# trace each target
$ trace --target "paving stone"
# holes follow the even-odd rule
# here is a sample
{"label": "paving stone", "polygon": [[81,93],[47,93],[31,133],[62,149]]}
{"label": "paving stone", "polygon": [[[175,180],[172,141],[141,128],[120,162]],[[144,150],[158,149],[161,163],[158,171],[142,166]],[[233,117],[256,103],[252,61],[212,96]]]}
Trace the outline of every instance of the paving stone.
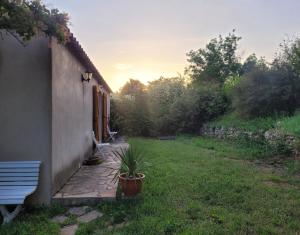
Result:
{"label": "paving stone", "polygon": [[88,206],[82,206],[80,207],[73,207],[69,208],[68,213],[69,213],[76,216],[80,216],[86,213],[86,211],[88,208]]}
{"label": "paving stone", "polygon": [[63,224],[65,222],[68,217],[67,217],[64,215],[59,215],[54,217],[50,220],[56,223]]}
{"label": "paving stone", "polygon": [[[107,167],[111,167],[117,169],[120,167],[120,163],[119,159],[115,158],[112,153],[114,151],[118,151],[122,147],[128,147],[128,145],[120,143],[115,143],[106,148],[101,154],[103,157],[103,163],[99,165],[93,166],[82,166],[71,178],[67,183],[53,198],[56,199],[56,202],[61,203],[65,205],[89,205],[90,202],[93,206],[96,198],[100,198],[103,194],[107,198],[114,198],[118,183],[111,180],[114,178],[114,171],[113,171]],[[107,191],[113,192],[109,194]],[[71,199],[76,199],[75,202]]]}
{"label": "paving stone", "polygon": [[61,229],[60,234],[63,235],[75,235],[77,228],[78,230],[78,225],[69,225],[71,226],[66,226]]}
{"label": "paving stone", "polygon": [[94,220],[99,217],[102,217],[103,215],[103,214],[95,210],[92,211],[87,213],[77,218],[78,221],[82,223],[88,223]]}

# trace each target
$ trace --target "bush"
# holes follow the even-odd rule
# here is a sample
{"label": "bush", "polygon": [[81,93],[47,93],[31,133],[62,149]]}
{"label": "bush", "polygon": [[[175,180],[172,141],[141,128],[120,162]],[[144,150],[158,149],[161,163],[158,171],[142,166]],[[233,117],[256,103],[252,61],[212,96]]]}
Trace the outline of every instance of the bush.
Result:
{"label": "bush", "polygon": [[147,89],[148,93],[148,101],[150,114],[150,118],[153,123],[151,131],[153,135],[160,135],[173,134],[177,131],[175,127],[176,125],[172,120],[172,115],[170,112],[171,107],[180,96],[181,98],[186,88],[184,83],[184,79],[180,77],[170,78],[163,78],[150,82]]}
{"label": "bush", "polygon": [[131,80],[121,89],[120,93],[116,94],[112,99],[111,114],[112,127],[116,128],[122,134],[132,136],[149,136],[151,127],[151,122],[149,117],[148,98],[145,85],[140,82],[136,80]]}
{"label": "bush", "polygon": [[171,110],[171,114],[173,121],[174,125],[178,131],[182,132],[197,133],[204,122],[206,122],[215,118],[224,113],[227,106],[227,102],[219,89],[207,89],[199,88],[197,89],[189,87],[183,95],[183,96],[178,98],[176,102],[172,105]]}
{"label": "bush", "polygon": [[253,71],[244,75],[239,85],[234,89],[233,105],[240,116],[246,118],[263,117],[275,115],[292,115],[295,111],[296,106],[293,91],[293,87],[289,79],[287,79],[287,75],[282,71],[276,70],[253,70]]}

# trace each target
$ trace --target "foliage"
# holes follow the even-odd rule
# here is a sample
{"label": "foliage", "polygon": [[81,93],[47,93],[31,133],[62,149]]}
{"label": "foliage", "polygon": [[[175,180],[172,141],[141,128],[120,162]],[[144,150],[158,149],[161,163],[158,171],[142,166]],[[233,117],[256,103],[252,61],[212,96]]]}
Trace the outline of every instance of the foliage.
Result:
{"label": "foliage", "polygon": [[68,40],[69,32],[67,25],[69,21],[69,16],[65,13],[60,13],[58,9],[49,9],[38,0],[30,1],[26,0],[20,1],[0,0],[0,28],[8,31],[9,32],[15,32],[25,41],[29,40],[36,35],[43,33],[48,36],[53,36],[57,38],[59,42],[65,43]]}
{"label": "foliage", "polygon": [[241,73],[243,74],[248,73],[256,69],[265,70],[269,69],[268,68],[267,62],[266,62],[265,58],[261,57],[260,59],[257,58],[255,54],[251,54],[251,55],[247,57],[247,58],[244,62],[241,69]]}
{"label": "foliage", "polygon": [[270,171],[264,171],[245,159],[252,159],[251,153],[255,154],[256,150],[226,141],[220,141],[212,139],[179,137],[176,141],[163,141],[135,138],[129,141],[135,145],[143,146],[145,160],[151,162],[153,167],[147,169],[147,181],[140,198],[133,200],[118,200],[114,202],[103,202],[97,207],[105,215],[96,223],[85,225],[80,225],[78,235],[96,234],[138,234],[142,235],[167,234],[293,234],[300,230],[300,221],[299,212],[300,204],[299,181],[287,178]]}
{"label": "foliage", "polygon": [[115,127],[119,127],[119,131],[124,135],[137,136],[149,136],[149,131],[151,127],[151,123],[149,117],[149,111],[147,95],[145,87],[140,81],[131,79],[130,81],[126,83],[119,93],[114,96],[112,100],[113,105],[111,110],[113,118],[111,121],[113,121],[112,126]]}
{"label": "foliage", "polygon": [[185,92],[171,107],[171,117],[173,121],[175,127],[181,132],[197,133],[204,122],[211,120],[224,113],[226,106],[225,98],[217,88],[196,88],[188,87]]}
{"label": "foliage", "polygon": [[236,52],[238,45],[238,41],[242,38],[235,35],[235,31],[234,31],[224,38],[221,35],[217,38],[212,39],[206,46],[205,49],[200,49],[196,51],[191,51],[187,54],[190,65],[186,68],[186,72],[191,78],[195,82],[208,81],[220,83],[223,83],[228,76],[234,76],[240,74],[241,65],[237,56]]}
{"label": "foliage", "polygon": [[278,70],[283,71],[287,76],[287,78],[292,85],[292,90],[295,102],[295,104],[299,109],[300,105],[300,38],[296,38],[295,40],[284,41],[281,45],[281,51],[274,60],[273,63],[273,67]]}
{"label": "foliage", "polygon": [[33,235],[31,234],[42,235],[48,234],[55,235],[60,235],[60,229],[59,225],[50,220],[50,217],[57,215],[61,213],[65,212],[65,208],[54,204],[49,207],[45,206],[35,207],[26,206],[24,211],[14,219],[12,223],[4,225],[0,227],[0,235]]}
{"label": "foliage", "polygon": [[[174,141],[161,141],[150,139],[133,138],[128,141],[135,146],[142,146],[144,152],[143,158],[151,163],[152,167],[145,170],[147,181],[140,198],[133,200],[118,200],[111,202],[103,201],[97,207],[104,215],[92,222],[79,225],[76,235],[101,234],[138,234],[143,235],[172,234],[296,234],[300,229],[300,203],[299,180],[296,175],[279,175],[274,171],[260,170],[267,168],[273,169],[270,165],[260,168],[248,160],[257,158],[257,151],[256,146],[249,147],[231,142],[205,138],[192,138],[180,136]],[[26,211],[11,224],[0,228],[0,235],[29,235],[33,234],[42,235],[59,234],[59,225],[51,221],[47,208],[36,211]],[[299,172],[299,167],[294,164],[288,168],[292,173]]]}
{"label": "foliage", "polygon": [[134,147],[130,146],[130,147],[126,149],[122,149],[119,151],[115,151],[113,152],[114,156],[118,158],[120,160],[121,164],[120,168],[117,169],[117,173],[115,175],[114,179],[118,179],[117,178],[120,174],[125,173],[127,178],[132,178],[137,176],[141,171],[143,167],[144,162],[143,161],[142,154],[137,150]]}
{"label": "foliage", "polygon": [[297,113],[297,114],[291,117],[285,117],[279,120],[278,123],[279,127],[280,127],[288,133],[300,137],[300,113]]}
{"label": "foliage", "polygon": [[130,96],[135,98],[139,96],[144,95],[146,91],[146,86],[138,80],[130,79],[120,90],[120,95],[125,96]]}
{"label": "foliage", "polygon": [[233,104],[238,114],[242,117],[246,118],[263,117],[275,115],[281,115],[285,114],[292,115],[295,110],[295,103],[292,85],[288,79],[286,79],[286,75],[283,71],[275,70],[263,71],[265,70],[255,70],[244,75],[240,83],[236,88],[233,100]]}
{"label": "foliage", "polygon": [[276,126],[277,120],[275,117],[255,118],[248,120],[250,119],[245,119],[241,118],[238,114],[234,112],[230,112],[209,123],[208,124],[209,126],[214,127],[220,127],[229,128],[231,127],[247,131],[251,131],[256,132],[261,131],[265,131],[269,129],[273,128]]}
{"label": "foliage", "polygon": [[155,135],[173,134],[177,131],[176,125],[173,121],[171,110],[171,106],[179,99],[181,99],[186,89],[184,79],[180,77],[169,78],[165,78],[161,77],[160,79],[150,82],[148,86],[147,86],[149,106],[151,122],[153,123],[152,130],[152,134]]}
{"label": "foliage", "polygon": [[240,82],[242,78],[241,76],[237,75],[233,76],[230,76],[225,79],[224,86],[224,92],[225,94],[229,99],[232,98],[232,94],[235,87],[237,87],[237,86]]}

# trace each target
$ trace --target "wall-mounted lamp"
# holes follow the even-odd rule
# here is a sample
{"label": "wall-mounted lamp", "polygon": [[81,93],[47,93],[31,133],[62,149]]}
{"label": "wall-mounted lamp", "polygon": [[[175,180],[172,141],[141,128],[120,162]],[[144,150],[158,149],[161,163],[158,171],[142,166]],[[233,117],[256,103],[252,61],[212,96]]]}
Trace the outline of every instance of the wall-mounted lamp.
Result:
{"label": "wall-mounted lamp", "polygon": [[82,82],[86,81],[89,82],[92,78],[93,74],[91,73],[93,72],[87,71],[83,74],[82,74],[81,78]]}

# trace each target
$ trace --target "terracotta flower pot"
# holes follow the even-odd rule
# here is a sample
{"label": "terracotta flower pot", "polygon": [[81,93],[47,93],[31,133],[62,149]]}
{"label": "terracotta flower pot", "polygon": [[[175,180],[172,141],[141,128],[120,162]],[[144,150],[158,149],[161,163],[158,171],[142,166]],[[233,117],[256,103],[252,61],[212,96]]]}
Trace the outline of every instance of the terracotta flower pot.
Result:
{"label": "terracotta flower pot", "polygon": [[126,197],[133,197],[137,195],[141,192],[144,178],[145,178],[145,175],[141,173],[138,173],[138,176],[134,177],[135,178],[130,178],[126,176],[126,173],[122,173],[119,177],[119,181],[121,186],[122,191]]}

